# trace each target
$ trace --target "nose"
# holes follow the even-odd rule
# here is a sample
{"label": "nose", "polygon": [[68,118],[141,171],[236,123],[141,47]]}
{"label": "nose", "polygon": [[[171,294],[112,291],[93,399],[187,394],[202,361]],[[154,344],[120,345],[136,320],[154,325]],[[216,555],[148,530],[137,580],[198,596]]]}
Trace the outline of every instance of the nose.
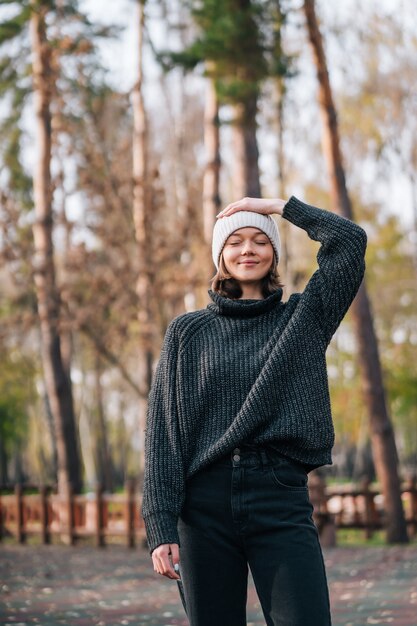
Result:
{"label": "nose", "polygon": [[251,240],[246,240],[243,245],[242,254],[253,253],[253,248],[252,250],[253,244]]}

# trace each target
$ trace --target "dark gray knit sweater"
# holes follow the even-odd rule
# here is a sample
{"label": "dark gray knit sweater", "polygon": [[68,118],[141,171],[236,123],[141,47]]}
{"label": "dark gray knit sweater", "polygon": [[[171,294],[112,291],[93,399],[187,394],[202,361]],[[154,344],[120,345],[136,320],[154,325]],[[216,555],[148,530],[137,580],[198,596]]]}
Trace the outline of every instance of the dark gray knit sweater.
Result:
{"label": "dark gray knit sweater", "polygon": [[325,357],[326,348],[349,307],[362,281],[365,267],[366,232],[353,222],[329,212],[310,206],[292,196],[283,209],[283,217],[306,231],[310,238],[321,243],[317,256],[319,268],[313,275],[303,293],[291,295],[287,302],[282,302],[282,289],[262,300],[243,299],[234,300],[209,290],[211,301],[205,309],[179,315],[171,321],[167,329],[149,397],[145,443],[145,471],[142,509],[150,551],[162,543],[178,543],[177,522],[184,500],[187,478],[244,442],[271,444],[282,453],[295,460],[316,467],[331,463],[331,451],[334,441]]}

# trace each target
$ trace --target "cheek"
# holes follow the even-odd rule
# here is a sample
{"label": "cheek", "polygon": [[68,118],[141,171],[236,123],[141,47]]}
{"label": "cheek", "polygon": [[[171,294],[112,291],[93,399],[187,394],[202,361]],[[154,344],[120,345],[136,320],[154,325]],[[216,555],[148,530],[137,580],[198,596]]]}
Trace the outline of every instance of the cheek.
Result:
{"label": "cheek", "polygon": [[234,248],[229,248],[223,250],[223,259],[226,264],[229,262],[233,262],[234,259],[238,256],[239,256],[239,252]]}
{"label": "cheek", "polygon": [[264,248],[261,255],[263,261],[271,265],[274,259],[274,253],[273,248],[274,247],[270,246],[268,248]]}

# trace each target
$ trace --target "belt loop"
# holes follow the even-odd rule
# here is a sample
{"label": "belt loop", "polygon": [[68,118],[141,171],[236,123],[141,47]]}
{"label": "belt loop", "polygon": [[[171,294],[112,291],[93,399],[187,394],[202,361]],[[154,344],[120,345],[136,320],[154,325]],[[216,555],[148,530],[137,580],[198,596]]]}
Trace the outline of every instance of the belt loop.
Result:
{"label": "belt loop", "polygon": [[260,454],[261,458],[262,470],[264,470],[264,468],[268,463],[268,457],[264,448],[260,448]]}

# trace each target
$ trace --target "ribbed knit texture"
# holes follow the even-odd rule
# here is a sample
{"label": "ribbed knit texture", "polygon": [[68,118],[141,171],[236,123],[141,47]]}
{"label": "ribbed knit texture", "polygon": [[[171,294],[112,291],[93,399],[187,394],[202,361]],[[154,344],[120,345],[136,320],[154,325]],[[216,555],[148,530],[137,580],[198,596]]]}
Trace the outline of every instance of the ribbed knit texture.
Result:
{"label": "ribbed knit texture", "polygon": [[331,451],[334,440],[325,356],[327,346],[349,307],[361,283],[365,268],[366,232],[354,222],[304,203],[292,196],[283,209],[283,217],[307,232],[310,238],[321,243],[317,256],[319,268],[313,275],[302,294],[294,294],[284,304],[281,289],[262,300],[232,300],[209,290],[211,301],[205,309],[179,315],[171,321],[167,329],[149,397],[145,443],[145,471],[142,509],[150,551],[162,543],[178,543],[177,522],[184,500],[187,479],[243,442],[270,444],[292,459],[316,467],[331,463]]}

